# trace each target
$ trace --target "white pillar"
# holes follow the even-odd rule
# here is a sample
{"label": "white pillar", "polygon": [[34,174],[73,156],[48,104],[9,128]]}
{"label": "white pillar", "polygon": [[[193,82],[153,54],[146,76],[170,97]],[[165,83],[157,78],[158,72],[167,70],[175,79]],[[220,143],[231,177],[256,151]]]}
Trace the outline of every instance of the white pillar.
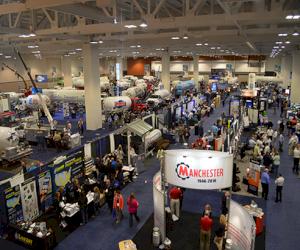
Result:
{"label": "white pillar", "polygon": [[283,82],[283,88],[287,88],[290,84],[291,80],[290,78],[290,74],[292,70],[292,56],[288,55],[281,57],[281,75]]}
{"label": "white pillar", "polygon": [[163,53],[162,58],[162,71],[161,78],[164,88],[170,91],[170,55],[166,52],[167,53]]}
{"label": "white pillar", "polygon": [[200,89],[199,82],[199,56],[194,56],[193,59],[193,75],[196,89],[198,90]]}
{"label": "white pillar", "polygon": [[101,92],[99,78],[99,65],[98,52],[97,47],[91,44],[83,44],[83,62],[84,78],[85,88],[84,87],[85,94],[85,99],[86,121],[86,125],[88,130],[94,130],[102,128],[102,120],[101,97]]}
{"label": "white pillar", "polygon": [[63,56],[62,59],[62,70],[64,81],[64,86],[67,87],[72,87],[72,79],[71,62],[72,62],[70,56]]}
{"label": "white pillar", "polygon": [[119,80],[123,78],[123,58],[121,57],[117,57],[116,60],[116,80]]}
{"label": "white pillar", "polygon": [[300,63],[300,51],[294,51],[292,57],[292,72],[291,91],[291,102],[294,103],[300,103]]}

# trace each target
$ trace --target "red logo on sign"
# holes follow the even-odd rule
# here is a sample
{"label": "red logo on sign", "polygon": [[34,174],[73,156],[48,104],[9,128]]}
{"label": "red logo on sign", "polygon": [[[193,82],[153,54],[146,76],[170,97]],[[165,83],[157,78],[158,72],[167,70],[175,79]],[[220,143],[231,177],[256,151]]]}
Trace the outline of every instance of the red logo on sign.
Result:
{"label": "red logo on sign", "polygon": [[122,100],[118,100],[120,101],[116,101],[115,104],[115,108],[120,108],[126,106],[126,102]]}

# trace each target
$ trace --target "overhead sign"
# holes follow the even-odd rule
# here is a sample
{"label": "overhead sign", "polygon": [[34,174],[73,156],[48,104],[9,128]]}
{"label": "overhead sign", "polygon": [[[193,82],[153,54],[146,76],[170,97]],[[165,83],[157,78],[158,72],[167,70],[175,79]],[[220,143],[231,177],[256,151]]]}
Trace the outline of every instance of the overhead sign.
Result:
{"label": "overhead sign", "polygon": [[221,189],[230,187],[232,184],[233,160],[233,156],[228,153],[214,151],[183,149],[185,150],[166,150],[164,162],[165,166],[165,174],[166,182],[175,185],[187,188],[212,190],[213,189]]}

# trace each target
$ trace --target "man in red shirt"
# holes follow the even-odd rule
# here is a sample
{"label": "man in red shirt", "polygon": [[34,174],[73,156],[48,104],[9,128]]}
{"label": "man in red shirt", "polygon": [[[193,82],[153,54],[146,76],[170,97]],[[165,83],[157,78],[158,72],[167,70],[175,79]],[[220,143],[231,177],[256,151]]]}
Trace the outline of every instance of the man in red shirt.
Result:
{"label": "man in red shirt", "polygon": [[180,188],[175,186],[171,189],[169,194],[170,200],[170,207],[172,215],[175,214],[179,219],[180,213],[180,200],[183,194]]}
{"label": "man in red shirt", "polygon": [[205,213],[203,217],[201,217],[200,222],[200,250],[209,250],[210,248],[211,231],[213,223],[213,221],[209,216],[209,212],[207,211],[205,211]]}

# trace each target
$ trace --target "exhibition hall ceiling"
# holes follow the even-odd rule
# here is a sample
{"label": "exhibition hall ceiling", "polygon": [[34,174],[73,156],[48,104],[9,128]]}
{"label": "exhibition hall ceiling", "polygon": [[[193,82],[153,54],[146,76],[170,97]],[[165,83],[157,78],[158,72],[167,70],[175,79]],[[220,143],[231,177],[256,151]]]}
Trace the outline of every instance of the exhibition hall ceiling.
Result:
{"label": "exhibition hall ceiling", "polygon": [[248,54],[275,56],[287,53],[300,48],[300,0],[152,0],[100,0],[94,1],[78,0],[0,0],[0,56],[6,58],[13,57],[13,45],[24,53],[32,54],[38,57],[68,56],[73,57],[81,57],[83,43],[91,43],[98,48],[99,57],[110,56],[159,56],[167,51],[172,55],[188,56],[195,55],[250,55]]}

